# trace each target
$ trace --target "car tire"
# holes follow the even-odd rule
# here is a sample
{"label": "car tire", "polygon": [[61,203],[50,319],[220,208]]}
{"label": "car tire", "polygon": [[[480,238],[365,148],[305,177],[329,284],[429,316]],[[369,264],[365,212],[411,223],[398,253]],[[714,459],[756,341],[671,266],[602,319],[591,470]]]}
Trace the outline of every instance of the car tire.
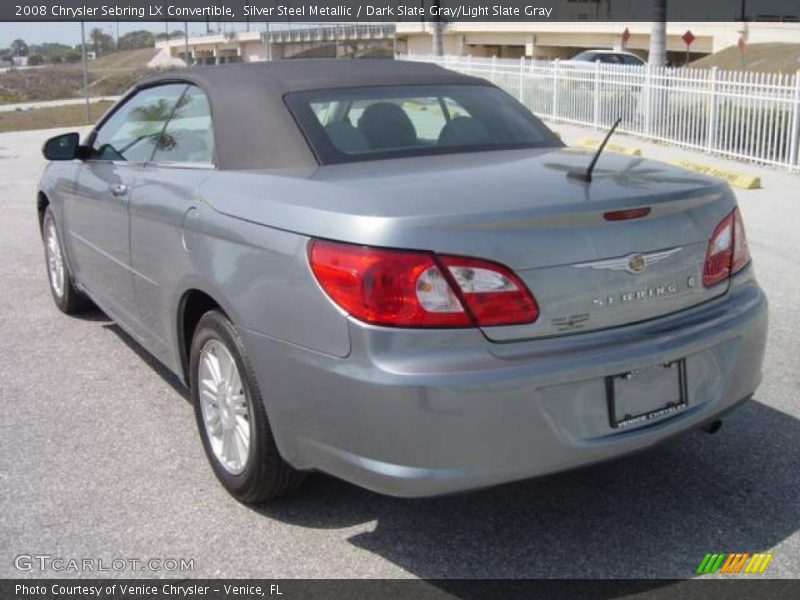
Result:
{"label": "car tire", "polygon": [[66,262],[63,247],[58,230],[51,208],[48,206],[45,210],[42,221],[42,234],[49,286],[54,301],[59,310],[66,314],[73,314],[87,307],[88,299],[75,287],[73,277]]}
{"label": "car tire", "polygon": [[245,503],[259,503],[278,498],[299,487],[305,479],[305,474],[292,468],[279,453],[260,392],[243,343],[235,327],[227,317],[219,311],[213,309],[202,316],[194,332],[190,353],[190,390],[198,428],[206,455],[218,480],[232,496]]}

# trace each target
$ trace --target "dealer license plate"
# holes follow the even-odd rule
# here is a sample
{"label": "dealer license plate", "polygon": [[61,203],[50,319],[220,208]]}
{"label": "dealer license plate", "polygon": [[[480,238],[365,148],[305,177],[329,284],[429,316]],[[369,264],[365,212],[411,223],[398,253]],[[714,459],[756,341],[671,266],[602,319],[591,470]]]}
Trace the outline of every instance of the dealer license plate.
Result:
{"label": "dealer license plate", "polygon": [[668,417],[685,409],[688,404],[685,360],[681,359],[667,364],[655,365],[612,376],[606,377],[606,389],[610,423],[613,428],[628,428],[645,425]]}

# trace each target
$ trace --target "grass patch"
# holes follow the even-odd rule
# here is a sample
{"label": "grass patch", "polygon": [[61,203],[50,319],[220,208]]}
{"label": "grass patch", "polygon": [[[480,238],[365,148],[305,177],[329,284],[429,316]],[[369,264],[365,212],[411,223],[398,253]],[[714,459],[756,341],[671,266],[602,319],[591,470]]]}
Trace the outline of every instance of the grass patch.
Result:
{"label": "grass patch", "polygon": [[[81,97],[83,93],[83,74],[81,68],[71,65],[31,69],[19,69],[0,74],[0,104],[51,100]],[[141,69],[90,71],[89,93],[94,96],[122,94],[138,80],[155,72],[148,69]]]}
{"label": "grass patch", "polygon": [[78,96],[83,83],[83,76],[80,68],[73,65],[56,66],[31,69],[16,69],[0,74],[0,103],[12,103],[38,101],[73,97]]}
{"label": "grass patch", "polygon": [[[83,73],[81,64],[66,64],[27,69],[12,69],[7,72],[0,72],[0,104],[17,103],[80,97],[83,95]],[[147,63],[155,53],[155,49],[150,48],[141,50],[125,51],[110,54],[89,62],[89,94],[94,96],[120,95],[140,79],[157,71],[146,68]]]}
{"label": "grass patch", "polygon": [[113,103],[105,101],[101,101],[90,104],[90,120],[86,118],[86,104],[69,105],[16,111],[0,112],[0,132],[5,132],[83,126],[95,123]]}
{"label": "grass patch", "polygon": [[90,62],[89,67],[93,70],[120,69],[143,69],[147,67],[147,63],[157,54],[156,48],[145,48],[141,49],[115,52],[98,58]]}
{"label": "grass patch", "polygon": [[691,68],[710,68],[714,66],[726,70],[742,70],[758,72],[781,72],[787,74],[794,74],[800,67],[800,43],[756,43],[747,45],[744,54],[735,46],[731,46],[716,53],[704,57],[690,64]]}

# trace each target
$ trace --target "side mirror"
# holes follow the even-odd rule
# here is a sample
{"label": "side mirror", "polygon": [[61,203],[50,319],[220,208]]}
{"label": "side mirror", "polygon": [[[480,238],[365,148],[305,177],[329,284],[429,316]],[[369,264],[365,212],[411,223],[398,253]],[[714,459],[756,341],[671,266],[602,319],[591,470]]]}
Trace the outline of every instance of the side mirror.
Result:
{"label": "side mirror", "polygon": [[83,154],[81,150],[79,134],[75,132],[71,132],[53,137],[47,140],[42,149],[42,153],[47,160],[56,161],[61,161],[72,160],[78,158],[83,158]]}

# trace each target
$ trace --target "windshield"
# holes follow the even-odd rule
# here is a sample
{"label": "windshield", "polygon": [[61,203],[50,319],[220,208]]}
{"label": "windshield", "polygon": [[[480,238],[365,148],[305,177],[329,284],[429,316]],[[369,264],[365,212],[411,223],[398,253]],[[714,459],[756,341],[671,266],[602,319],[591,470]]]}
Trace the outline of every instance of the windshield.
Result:
{"label": "windshield", "polygon": [[524,107],[504,92],[488,85],[424,85],[359,88],[293,93],[287,95],[286,100],[318,158],[324,164],[410,156],[524,148],[557,147],[562,145],[556,136]]}

